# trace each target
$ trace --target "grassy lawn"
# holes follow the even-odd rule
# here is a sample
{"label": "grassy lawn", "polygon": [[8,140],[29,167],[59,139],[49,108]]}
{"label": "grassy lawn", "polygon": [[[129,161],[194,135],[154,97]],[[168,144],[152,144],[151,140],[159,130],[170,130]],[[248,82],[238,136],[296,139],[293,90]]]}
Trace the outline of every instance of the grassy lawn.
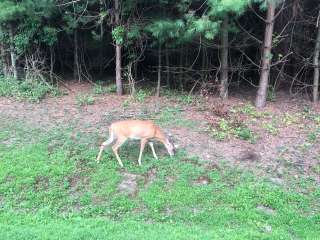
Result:
{"label": "grassy lawn", "polygon": [[[186,154],[181,150],[173,159],[161,152],[159,161],[153,159],[149,148],[144,154],[142,167],[137,166],[138,144],[126,144],[120,153],[126,168],[120,169],[111,151],[107,150],[99,164],[94,161],[98,150],[98,134],[80,132],[71,127],[42,130],[36,129],[19,122],[2,119],[0,125],[0,239],[320,239],[320,210],[319,206],[320,188],[310,179],[300,179],[280,186],[255,175],[222,165],[218,167],[208,164]],[[160,151],[161,145],[155,147]]]}

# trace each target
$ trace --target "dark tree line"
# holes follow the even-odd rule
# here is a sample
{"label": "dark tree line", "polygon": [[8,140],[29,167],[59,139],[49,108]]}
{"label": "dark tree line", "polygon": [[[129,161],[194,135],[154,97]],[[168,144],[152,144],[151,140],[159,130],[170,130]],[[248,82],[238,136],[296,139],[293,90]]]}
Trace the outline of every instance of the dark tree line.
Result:
{"label": "dark tree line", "polygon": [[31,79],[52,83],[71,73],[74,79],[81,81],[91,81],[101,78],[107,74],[114,74],[118,95],[123,95],[124,86],[129,86],[130,93],[134,95],[136,83],[148,83],[142,79],[156,80],[156,95],[160,95],[161,87],[173,88],[188,92],[218,93],[221,99],[228,99],[228,89],[251,86],[256,90],[256,107],[264,107],[269,96],[281,89],[292,95],[303,94],[310,97],[314,102],[318,102],[319,94],[320,10],[318,1],[310,0],[301,1],[297,0],[180,0],[176,1],[162,0],[64,0],[57,1],[48,0],[1,0],[0,5],[0,49],[1,73],[4,77],[22,80]]}

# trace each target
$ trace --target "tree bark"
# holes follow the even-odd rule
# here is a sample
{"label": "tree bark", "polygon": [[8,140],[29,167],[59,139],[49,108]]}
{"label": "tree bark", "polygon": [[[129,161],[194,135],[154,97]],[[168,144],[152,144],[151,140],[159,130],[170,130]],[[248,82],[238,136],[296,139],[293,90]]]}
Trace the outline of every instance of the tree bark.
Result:
{"label": "tree bark", "polygon": [[167,88],[170,89],[170,79],[169,64],[169,55],[168,50],[167,48],[165,52],[166,68],[166,78]]}
{"label": "tree bark", "polygon": [[79,83],[81,79],[80,78],[80,70],[78,52],[78,33],[77,29],[74,29],[74,64],[73,75],[74,79],[78,79]]}
{"label": "tree bark", "polygon": [[156,96],[159,97],[160,97],[160,92],[161,76],[161,43],[159,43],[158,54],[158,78],[157,83]]}
{"label": "tree bark", "polygon": [[272,39],[274,24],[275,11],[275,7],[274,3],[270,2],[268,2],[267,16],[266,23],[265,34],[263,46],[264,47],[263,52],[262,59],[261,72],[259,84],[259,88],[257,94],[255,104],[257,108],[262,108],[266,105],[266,101],[268,86],[270,70],[271,58],[272,58],[271,54],[272,46]]}
{"label": "tree bark", "polygon": [[8,77],[8,67],[6,59],[6,53],[4,43],[0,43],[0,54],[1,58],[0,58],[1,60],[0,65],[1,71],[5,77]]}
{"label": "tree bark", "polygon": [[[103,36],[104,38],[104,31],[103,20],[102,18],[100,25],[100,44],[99,49],[100,47],[99,56],[99,74],[100,78],[102,77],[104,69],[104,63],[103,59],[104,55],[103,51],[104,47]],[[102,0],[100,0],[100,12],[102,12],[104,8],[104,1]]]}
{"label": "tree bark", "polygon": [[53,85],[53,78],[54,62],[54,51],[53,46],[50,46],[50,80]]}
{"label": "tree bark", "polygon": [[226,100],[228,97],[228,15],[226,14],[223,21],[222,25],[222,29],[221,44],[222,45],[221,54],[220,59],[221,57],[221,65],[220,84],[220,97],[222,100]]}
{"label": "tree bark", "polygon": [[[320,43],[320,27],[318,22],[317,24],[317,28],[318,28],[316,41],[313,58],[314,75],[313,78],[313,102],[317,102],[319,97],[319,61]],[[319,15],[320,17],[320,13],[319,11]]]}
{"label": "tree bark", "polygon": [[14,79],[17,79],[18,77],[17,69],[16,64],[17,59],[16,54],[14,48],[14,34],[13,29],[14,29],[13,25],[10,24],[9,29],[10,45],[10,50],[11,66],[12,70]]}
{"label": "tree bark", "polygon": [[179,80],[180,91],[182,92],[184,91],[183,80],[184,75],[183,68],[183,46],[181,49],[182,51],[180,51],[179,66],[180,67]]}
{"label": "tree bark", "polygon": [[138,60],[136,60],[134,64],[134,79],[137,80],[138,78]]}
{"label": "tree bark", "polygon": [[[121,45],[116,43],[116,81],[117,95],[119,95],[119,96],[123,94],[122,78],[121,75],[122,74],[121,69]],[[116,26],[119,26],[120,24],[120,13],[119,0],[115,0],[115,20]]]}

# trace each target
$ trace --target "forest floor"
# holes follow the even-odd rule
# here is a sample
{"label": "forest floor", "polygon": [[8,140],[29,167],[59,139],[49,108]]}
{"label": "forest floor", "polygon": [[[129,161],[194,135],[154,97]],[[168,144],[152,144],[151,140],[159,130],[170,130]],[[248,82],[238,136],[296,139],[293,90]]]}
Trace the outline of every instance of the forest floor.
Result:
{"label": "forest floor", "polygon": [[[105,88],[70,82],[68,95],[44,98],[40,103],[32,103],[0,97],[0,228],[7,239],[102,239],[108,234],[118,239],[149,239],[152,234],[157,239],[255,239],[260,238],[281,239],[315,239],[320,233],[319,210],[320,184],[320,108],[300,99],[292,99],[280,95],[263,110],[257,111],[251,104],[252,99],[233,96],[223,104],[215,97],[196,97],[165,91],[159,101],[146,90],[139,90],[134,98],[127,96],[121,97],[108,93]],[[161,157],[159,161],[153,160],[148,148],[143,158],[143,167],[137,167],[138,144],[130,142],[123,147],[120,154],[126,168],[120,169],[110,150],[106,150],[101,163],[94,162],[100,143],[108,137],[108,126],[112,121],[129,118],[152,119],[166,131],[172,133],[175,143],[179,145],[178,156],[172,159],[167,156],[163,146],[156,145]],[[53,229],[48,232],[47,225]]]}

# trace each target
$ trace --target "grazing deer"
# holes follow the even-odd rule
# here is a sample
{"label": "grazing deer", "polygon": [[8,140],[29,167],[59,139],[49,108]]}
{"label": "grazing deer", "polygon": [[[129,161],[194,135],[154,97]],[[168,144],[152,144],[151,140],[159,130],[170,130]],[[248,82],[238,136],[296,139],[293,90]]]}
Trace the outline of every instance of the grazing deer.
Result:
{"label": "grazing deer", "polygon": [[123,143],[128,139],[136,139],[141,140],[140,147],[140,152],[138,162],[141,167],[141,163],[142,153],[147,142],[148,143],[152,151],[154,158],[158,159],[157,155],[156,155],[152,141],[153,139],[159,141],[164,144],[170,156],[173,156],[175,152],[175,146],[171,142],[168,137],[164,134],[162,130],[151,121],[143,120],[125,120],[123,121],[118,121],[111,124],[109,128],[109,139],[102,143],[98,156],[96,161],[99,162],[102,153],[105,147],[116,141],[112,148],[120,166],[123,167],[123,164],[118,154],[118,150]]}

